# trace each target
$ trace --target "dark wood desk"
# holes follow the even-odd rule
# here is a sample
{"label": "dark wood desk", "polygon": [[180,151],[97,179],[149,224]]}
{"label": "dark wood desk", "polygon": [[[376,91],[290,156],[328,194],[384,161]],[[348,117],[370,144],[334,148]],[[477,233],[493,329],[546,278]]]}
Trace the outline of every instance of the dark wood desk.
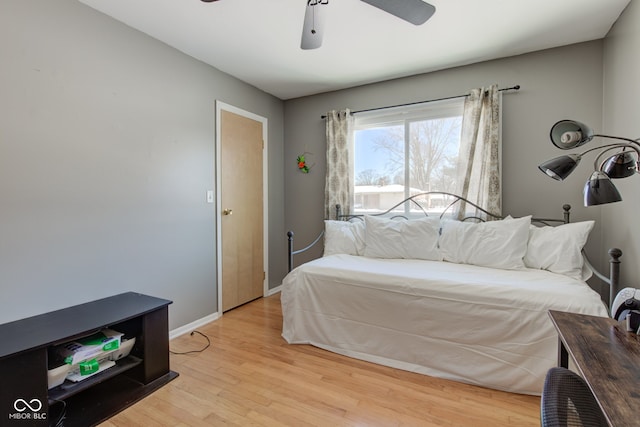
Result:
{"label": "dark wood desk", "polygon": [[559,366],[568,367],[569,357],[573,360],[577,369],[588,384],[611,426],[640,426],[640,336],[626,331],[625,324],[610,318],[606,318],[562,312],[551,310],[549,314],[559,334],[559,345],[558,362]]}

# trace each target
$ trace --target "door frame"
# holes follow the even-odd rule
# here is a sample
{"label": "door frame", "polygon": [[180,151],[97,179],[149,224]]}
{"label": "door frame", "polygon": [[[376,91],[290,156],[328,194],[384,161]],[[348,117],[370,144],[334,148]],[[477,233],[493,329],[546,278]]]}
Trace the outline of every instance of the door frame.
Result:
{"label": "door frame", "polygon": [[215,157],[216,205],[215,203],[216,215],[216,273],[217,295],[217,312],[220,317],[222,313],[222,238],[221,233],[222,229],[221,182],[221,112],[224,110],[262,123],[262,135],[264,146],[262,153],[263,165],[263,265],[265,276],[263,283],[263,296],[267,295],[268,291],[269,278],[268,261],[268,122],[267,118],[258,115],[220,101],[216,99],[216,120]]}

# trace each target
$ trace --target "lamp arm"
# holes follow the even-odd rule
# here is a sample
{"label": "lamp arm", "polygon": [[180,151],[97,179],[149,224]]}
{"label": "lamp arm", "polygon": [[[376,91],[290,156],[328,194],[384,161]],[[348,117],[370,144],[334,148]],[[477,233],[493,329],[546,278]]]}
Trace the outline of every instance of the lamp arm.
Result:
{"label": "lamp arm", "polygon": [[[625,146],[631,146],[631,144],[623,143],[614,143],[610,144],[607,144],[596,147],[591,148],[582,152],[578,154],[579,158],[590,152],[600,150],[604,148],[612,149],[613,148],[617,148]],[[640,143],[633,141],[634,143],[640,147]]]}
{"label": "lamp arm", "polygon": [[635,140],[628,138],[614,136],[601,134],[594,134],[593,137],[598,137],[612,139],[616,139],[626,141],[633,144],[640,146],[639,138]]}

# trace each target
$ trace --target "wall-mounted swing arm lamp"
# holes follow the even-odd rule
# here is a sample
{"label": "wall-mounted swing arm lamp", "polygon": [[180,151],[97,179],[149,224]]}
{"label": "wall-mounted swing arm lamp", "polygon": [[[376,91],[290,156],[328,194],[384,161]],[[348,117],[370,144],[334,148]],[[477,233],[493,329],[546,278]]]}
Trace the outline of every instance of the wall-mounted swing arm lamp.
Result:
{"label": "wall-mounted swing arm lamp", "polygon": [[[539,169],[551,178],[561,181],[573,172],[584,155],[594,151],[600,150],[594,162],[594,171],[584,187],[584,206],[590,206],[622,201],[621,196],[611,179],[625,178],[640,173],[640,142],[632,139],[608,135],[594,134],[591,128],[579,122],[571,120],[563,120],[558,122],[551,128],[550,137],[553,144],[560,149],[565,150],[576,148],[582,146],[596,137],[620,140],[625,142],[608,144],[586,150],[581,153],[564,155],[547,161],[539,165]],[[618,150],[616,154],[610,155],[612,150]],[[605,154],[609,154],[602,163],[601,161]]]}

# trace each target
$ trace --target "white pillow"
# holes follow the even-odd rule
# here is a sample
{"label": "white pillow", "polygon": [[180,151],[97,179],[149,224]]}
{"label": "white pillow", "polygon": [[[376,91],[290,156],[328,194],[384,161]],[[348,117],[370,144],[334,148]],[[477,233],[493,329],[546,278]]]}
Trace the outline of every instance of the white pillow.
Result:
{"label": "white pillow", "polygon": [[364,221],[358,220],[354,220],[353,222],[347,221],[325,220],[324,249],[324,256],[336,254],[362,255],[364,251],[365,240],[364,239],[364,230],[365,226]]}
{"label": "white pillow", "polygon": [[438,248],[438,239],[440,223],[439,218],[425,218],[413,220],[391,219],[369,216],[365,216],[365,248],[364,255],[368,257],[399,259],[419,259],[441,261],[443,256]]}
{"label": "white pillow", "polygon": [[440,239],[440,247],[445,261],[504,269],[521,269],[526,268],[523,259],[526,253],[529,234],[529,227],[531,223],[531,215],[520,218],[510,218],[502,220],[476,223],[447,220],[443,221]]}
{"label": "white pillow", "polygon": [[582,250],[594,225],[594,221],[582,221],[584,222],[569,223],[554,227],[550,226],[538,227],[533,226],[530,228],[527,252],[524,258],[525,265],[530,268],[543,269],[581,280],[587,280],[590,276],[590,270],[583,272],[584,260],[582,254]]}

